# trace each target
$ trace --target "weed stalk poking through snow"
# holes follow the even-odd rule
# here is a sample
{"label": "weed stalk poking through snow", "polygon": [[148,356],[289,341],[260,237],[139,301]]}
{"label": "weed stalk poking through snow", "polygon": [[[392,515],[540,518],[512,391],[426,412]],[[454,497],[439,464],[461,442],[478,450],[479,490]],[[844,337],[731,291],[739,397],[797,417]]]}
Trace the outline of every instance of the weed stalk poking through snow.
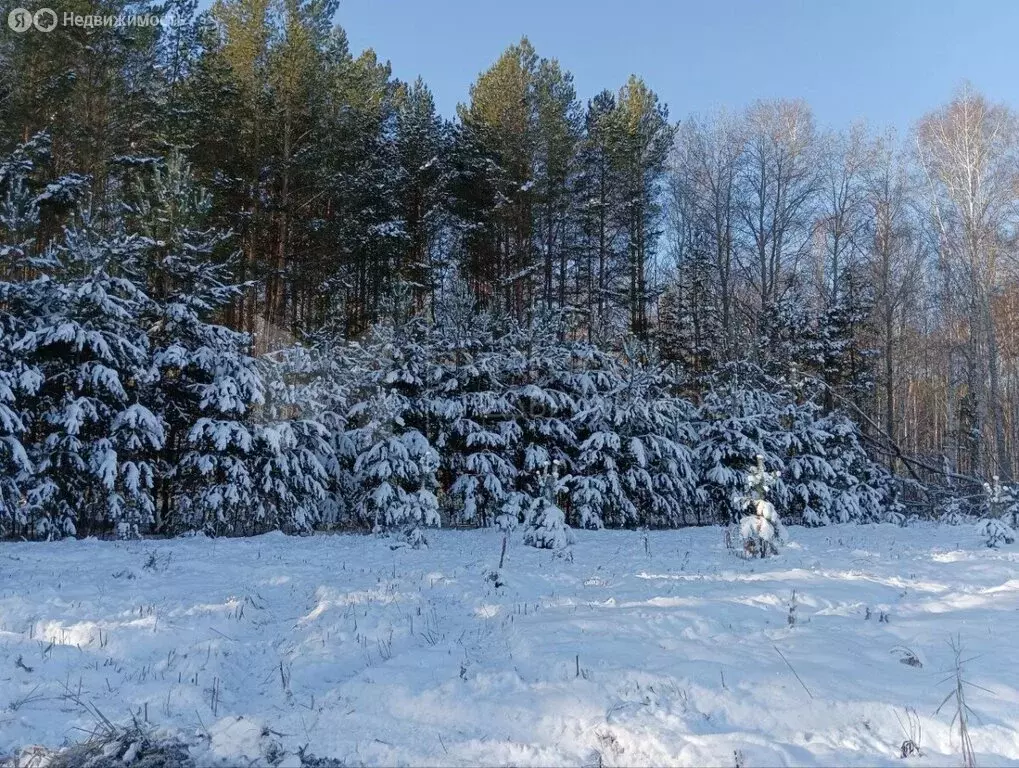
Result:
{"label": "weed stalk poking through snow", "polygon": [[905,738],[900,747],[900,757],[904,759],[915,756],[923,757],[920,745],[922,734],[922,730],[919,716],[915,709],[907,706],[905,710],[906,718],[905,722],[899,717],[898,712],[894,713]]}
{"label": "weed stalk poking through snow", "polygon": [[965,690],[968,686],[991,692],[964,679],[963,674],[964,665],[973,659],[962,660],[962,646],[959,638],[955,638],[950,641],[950,646],[954,654],[954,668],[952,673],[941,682],[954,682],[953,687],[934,713],[939,714],[946,704],[954,699],[955,712],[949,727],[957,726],[960,739],[960,747],[964,768],[976,768],[976,761],[968,726],[969,715],[977,716],[966,702]]}

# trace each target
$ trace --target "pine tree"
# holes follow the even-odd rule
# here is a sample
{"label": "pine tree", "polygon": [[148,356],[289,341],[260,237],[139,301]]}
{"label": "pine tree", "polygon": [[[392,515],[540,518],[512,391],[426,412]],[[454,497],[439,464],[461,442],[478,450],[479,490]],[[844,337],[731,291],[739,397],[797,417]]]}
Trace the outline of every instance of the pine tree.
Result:
{"label": "pine tree", "polygon": [[655,292],[651,282],[660,230],[661,206],[661,186],[664,180],[667,159],[673,143],[675,130],[668,120],[668,108],[660,102],[658,96],[638,77],[631,75],[619,92],[617,99],[618,114],[615,125],[619,133],[619,148],[620,176],[625,204],[624,230],[627,243],[627,263],[626,304],[630,319],[630,332],[642,340],[649,338],[651,331],[649,313]]}
{"label": "pine tree", "polygon": [[149,302],[142,310],[148,333],[155,376],[145,395],[166,424],[166,441],[160,453],[158,484],[161,506],[156,528],[173,531],[204,530],[209,533],[242,533],[257,496],[249,458],[256,445],[251,425],[254,410],[264,402],[264,383],[253,359],[246,352],[248,337],[217,323],[217,317],[242,290],[231,277],[227,234],[209,225],[211,198],[192,179],[190,167],[176,152],[163,164],[157,164],[136,179],[126,208],[129,225],[136,229],[143,256],[137,270],[148,283]]}
{"label": "pine tree", "polygon": [[395,119],[395,152],[399,169],[397,182],[403,243],[398,251],[394,272],[395,277],[413,288],[415,307],[419,310],[424,308],[426,299],[430,299],[438,285],[445,259],[439,248],[440,237],[447,223],[449,203],[448,196],[449,175],[448,162],[449,130],[437,113],[432,94],[420,77],[416,82],[401,89]]}
{"label": "pine tree", "polygon": [[113,532],[122,536],[135,535],[152,520],[154,511],[153,482],[155,471],[150,457],[164,445],[164,425],[145,403],[144,392],[151,379],[148,338],[139,320],[151,300],[129,276],[144,256],[141,240],[122,231],[104,235],[90,211],[83,209],[50,250],[54,279],[45,284],[43,292],[46,310],[14,346],[42,373],[43,382],[33,398],[33,440],[30,452],[41,486],[31,503],[40,535]]}
{"label": "pine tree", "polygon": [[[321,199],[327,204],[307,238],[320,250],[321,288],[326,298],[339,297],[344,306],[348,331],[360,336],[389,309],[388,300],[404,278],[398,267],[406,261],[408,242],[404,208],[406,171],[400,164],[401,152],[398,107],[400,84],[393,80],[388,63],[380,62],[370,49],[354,60],[350,57],[345,38],[339,33],[334,35],[327,65],[327,92],[330,96],[326,114],[329,135],[323,145],[314,149],[321,158]],[[299,295],[306,275],[297,273],[295,289]],[[417,180],[428,179],[427,168]]]}
{"label": "pine tree", "polygon": [[625,245],[619,235],[624,214],[624,190],[620,179],[621,165],[618,155],[621,143],[619,133],[616,129],[618,114],[615,94],[605,89],[588,102],[578,160],[579,169],[574,189],[578,197],[577,216],[580,254],[577,261],[578,304],[585,308],[587,340],[600,343],[612,340],[625,328],[625,321],[620,315],[617,299],[620,291],[620,282],[625,276]]}
{"label": "pine tree", "polygon": [[452,188],[458,230],[463,231],[460,273],[487,298],[498,299],[499,305],[515,317],[523,318],[537,300],[547,307],[565,307],[576,290],[574,260],[578,231],[569,224],[577,202],[578,153],[583,121],[572,78],[556,60],[541,58],[526,38],[508,48],[472,86],[470,103],[459,108],[460,124],[453,150],[455,173]]}
{"label": "pine tree", "polygon": [[[97,210],[116,199],[116,184],[107,184],[111,160],[124,154],[145,154],[151,152],[156,144],[165,82],[157,54],[162,25],[133,26],[119,25],[79,26],[62,23],[46,34],[4,35],[0,42],[1,80],[8,83],[5,95],[6,119],[0,120],[0,147],[8,146],[44,130],[53,138],[54,165],[58,173],[77,173],[89,177]],[[145,15],[158,13],[163,9],[145,0],[106,0],[101,4],[69,3],[56,10],[58,14]],[[16,7],[6,2],[3,14]]]}
{"label": "pine tree", "polygon": [[470,104],[459,107],[462,165],[461,182],[454,187],[464,199],[461,210],[473,216],[461,224],[473,234],[466,241],[461,263],[461,275],[500,302],[514,316],[521,316],[532,304],[538,285],[539,264],[534,233],[536,191],[535,145],[537,137],[536,77],[540,59],[530,42],[526,38],[509,47],[471,87]]}
{"label": "pine tree", "polygon": [[581,112],[571,74],[563,70],[557,60],[544,59],[539,62],[534,78],[535,127],[534,168],[536,203],[534,214],[534,232],[538,251],[541,255],[541,298],[546,306],[565,307],[570,303],[577,231],[569,222],[576,210],[575,186],[578,169],[578,152],[582,129]]}

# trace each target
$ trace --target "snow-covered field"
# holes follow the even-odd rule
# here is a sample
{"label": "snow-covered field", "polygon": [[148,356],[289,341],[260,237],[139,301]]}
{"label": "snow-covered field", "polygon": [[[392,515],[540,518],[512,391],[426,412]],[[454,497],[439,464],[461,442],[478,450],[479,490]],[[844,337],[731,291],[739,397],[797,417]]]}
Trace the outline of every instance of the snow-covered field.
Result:
{"label": "snow-covered field", "polygon": [[[719,528],[655,532],[579,532],[571,563],[511,541],[504,572],[509,584],[497,590],[483,575],[499,558],[498,531],[433,532],[429,550],[390,550],[387,541],[363,536],[112,542],[10,543],[0,545],[0,757],[34,744],[53,746],[82,739],[96,725],[96,710],[113,721],[144,720],[183,735],[200,764],[266,764],[266,754],[296,766],[298,749],[353,765],[894,765],[912,721],[923,756],[907,761],[920,765],[958,765],[960,739],[949,728],[954,703],[934,713],[951,687],[952,637],[962,640],[972,709],[971,736],[979,765],[1019,765],[1019,549],[986,550],[969,527],[842,526],[790,532],[793,540],[776,559],[744,561],[726,551]],[[908,648],[923,666],[903,663]]]}

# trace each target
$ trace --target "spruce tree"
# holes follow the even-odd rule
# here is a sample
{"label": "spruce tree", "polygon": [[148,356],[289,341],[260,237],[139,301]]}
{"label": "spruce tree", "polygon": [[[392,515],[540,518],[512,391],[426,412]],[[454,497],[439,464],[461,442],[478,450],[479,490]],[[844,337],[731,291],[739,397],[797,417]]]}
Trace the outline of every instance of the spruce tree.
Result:
{"label": "spruce tree", "polygon": [[0,537],[21,534],[46,536],[50,534],[48,520],[31,517],[26,499],[36,499],[34,469],[25,446],[32,420],[28,402],[42,384],[42,373],[38,366],[27,361],[23,351],[14,347],[26,332],[31,330],[45,306],[41,279],[26,277],[44,270],[50,265],[40,253],[37,241],[40,218],[38,195],[31,187],[37,163],[48,156],[49,142],[47,135],[38,135],[0,161],[0,308]]}
{"label": "spruce tree", "polygon": [[664,359],[681,363],[686,370],[697,374],[706,373],[714,368],[719,359],[723,339],[714,279],[715,267],[711,262],[705,244],[697,241],[682,257],[674,280],[666,286],[659,300],[658,332],[661,354]]}
{"label": "spruce tree", "polygon": [[783,510],[786,521],[815,525],[840,522],[877,520],[889,488],[884,471],[866,455],[857,426],[841,412],[824,413],[822,406],[781,380],[768,376],[754,366],[733,363],[711,378],[711,390],[704,395],[699,409],[698,474],[702,515],[723,512],[719,522],[738,520],[742,504],[743,468],[754,463],[760,454],[766,467],[782,471],[772,484],[772,498]]}
{"label": "spruce tree", "polygon": [[512,415],[513,407],[507,394],[507,349],[496,340],[500,325],[490,312],[481,310],[466,284],[458,280],[440,302],[436,312],[433,346],[437,376],[431,386],[437,409],[435,446],[442,456],[442,469],[448,480],[447,506],[458,521],[488,526],[500,518],[517,518],[520,504],[516,488],[518,470],[513,461],[513,453],[518,435]]}
{"label": "spruce tree", "polygon": [[151,458],[165,442],[164,424],[146,405],[145,392],[152,379],[148,337],[140,319],[152,301],[130,276],[143,260],[144,248],[140,238],[115,230],[107,235],[91,211],[84,207],[48,251],[53,263],[53,278],[41,287],[46,309],[14,346],[42,374],[42,383],[33,398],[33,440],[30,452],[40,486],[32,503],[41,535],[113,533],[122,536],[136,535],[152,520],[155,508],[153,490],[155,471]]}
{"label": "spruce tree", "polygon": [[774,505],[768,497],[779,476],[780,472],[770,472],[765,469],[763,456],[757,455],[755,464],[748,473],[746,481],[747,495],[742,499],[748,513],[740,520],[739,531],[745,554],[751,557],[757,556],[762,558],[778,553],[778,545],[784,537],[784,529]]}
{"label": "spruce tree", "polygon": [[565,493],[569,478],[559,476],[559,462],[555,461],[549,466],[540,468],[536,475],[536,483],[537,491],[525,510],[525,526],[523,538],[524,543],[541,549],[550,549],[561,555],[575,540],[574,534],[566,522],[565,514],[559,505],[558,498]]}
{"label": "spruce tree", "polygon": [[253,426],[254,412],[264,401],[264,382],[253,358],[247,354],[248,337],[217,322],[220,315],[242,288],[232,278],[227,234],[208,224],[211,200],[207,192],[194,184],[188,164],[175,152],[162,164],[156,164],[136,181],[127,206],[128,224],[137,230],[141,254],[137,271],[147,282],[151,300],[142,309],[151,345],[151,363],[155,376],[146,389],[146,397],[166,423],[166,443],[160,453],[158,529],[174,532],[200,529],[212,534],[249,532],[249,518],[260,497],[252,463],[257,446]]}
{"label": "spruce tree", "polygon": [[428,404],[423,396],[430,366],[425,322],[418,316],[412,316],[397,325],[379,325],[374,329],[371,344],[378,355],[373,368],[368,372],[360,393],[361,399],[353,404],[348,414],[347,438],[353,447],[352,471],[355,485],[354,517],[377,533],[399,533],[415,547],[423,542],[421,527],[440,525],[439,505],[435,492],[438,487],[439,456],[427,437]]}
{"label": "spruce tree", "polygon": [[332,448],[327,427],[319,420],[320,405],[314,398],[318,391],[314,380],[309,380],[311,361],[305,349],[294,347],[263,359],[260,365],[266,385],[266,401],[254,431],[254,474],[259,492],[257,506],[251,511],[255,528],[306,534],[321,520],[329,479],[326,467],[330,463]]}
{"label": "spruce tree", "polygon": [[571,474],[577,451],[577,435],[573,419],[577,411],[578,401],[593,388],[586,365],[591,349],[583,344],[561,341],[567,329],[562,314],[553,310],[538,310],[525,320],[511,321],[510,330],[503,338],[507,354],[503,376],[506,383],[505,395],[510,408],[511,420],[505,427],[513,463],[519,473],[516,489],[530,499],[538,498],[537,474],[541,469],[556,464],[565,475]]}
{"label": "spruce tree", "polygon": [[372,351],[359,344],[346,342],[334,327],[325,327],[308,337],[308,347],[302,354],[304,361],[301,370],[304,381],[301,391],[300,412],[310,412],[316,422],[324,426],[325,434],[318,460],[324,471],[323,487],[324,497],[319,507],[319,527],[330,528],[357,525],[354,510],[357,488],[353,467],[357,454],[356,433],[348,430],[351,425],[349,411],[371,368]]}
{"label": "spruce tree", "polygon": [[694,456],[690,448],[696,436],[692,421],[692,406],[669,392],[674,380],[656,359],[648,359],[648,350],[633,340],[625,345],[621,360],[594,374],[596,389],[579,407],[575,422],[581,437],[572,494],[574,515],[581,526],[590,527],[676,526],[696,522]]}

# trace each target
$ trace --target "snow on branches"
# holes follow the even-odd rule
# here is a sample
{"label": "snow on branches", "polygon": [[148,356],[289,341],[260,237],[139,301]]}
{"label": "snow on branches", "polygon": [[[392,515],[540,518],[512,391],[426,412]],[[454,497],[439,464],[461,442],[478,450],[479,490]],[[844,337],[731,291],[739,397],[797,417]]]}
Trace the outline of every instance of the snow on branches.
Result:
{"label": "snow on branches", "polygon": [[[775,505],[788,521],[812,525],[878,519],[889,488],[882,470],[865,455],[857,426],[844,415],[751,365],[714,366],[693,382],[646,343],[628,339],[610,350],[584,340],[567,313],[536,304],[523,317],[502,311],[498,302],[482,303],[464,283],[451,280],[423,312],[419,292],[397,281],[383,316],[355,341],[328,322],[298,345],[255,358],[250,337],[223,323],[251,287],[234,281],[231,235],[210,224],[211,201],[180,154],[118,164],[117,206],[91,210],[87,179],[43,180],[34,158],[46,156],[46,139],[38,137],[0,161],[0,259],[6,275],[28,275],[27,279],[0,281],[0,536],[181,534],[248,535],[275,529],[304,534],[318,527],[372,529],[422,545],[422,530],[445,522],[522,528],[530,544],[559,551],[570,544],[573,528],[667,527],[740,521],[757,553],[771,552],[781,531]],[[755,459],[783,471],[753,485],[751,515],[746,513],[745,467]],[[42,242],[40,212],[49,218]]]}
{"label": "snow on branches", "polygon": [[744,498],[743,502],[749,513],[743,516],[739,524],[739,534],[745,554],[749,557],[764,557],[778,553],[778,544],[784,537],[784,529],[775,507],[767,498],[774,487],[781,473],[777,471],[766,471],[763,456],[757,455],[755,464],[748,474],[746,480],[747,494]]}
{"label": "snow on branches", "polygon": [[1001,482],[996,474],[990,483],[983,483],[984,499],[981,519],[977,524],[977,533],[984,539],[987,547],[996,548],[1003,544],[1012,544],[1016,538],[1015,526],[1019,512],[1019,502],[1015,497],[1013,489]]}
{"label": "snow on branches", "polygon": [[565,492],[569,478],[559,476],[559,462],[553,461],[550,466],[543,467],[536,473],[538,492],[529,504],[525,514],[526,525],[523,538],[525,544],[542,549],[550,549],[560,554],[575,542],[573,532],[567,524],[565,514],[558,504],[558,497]]}

